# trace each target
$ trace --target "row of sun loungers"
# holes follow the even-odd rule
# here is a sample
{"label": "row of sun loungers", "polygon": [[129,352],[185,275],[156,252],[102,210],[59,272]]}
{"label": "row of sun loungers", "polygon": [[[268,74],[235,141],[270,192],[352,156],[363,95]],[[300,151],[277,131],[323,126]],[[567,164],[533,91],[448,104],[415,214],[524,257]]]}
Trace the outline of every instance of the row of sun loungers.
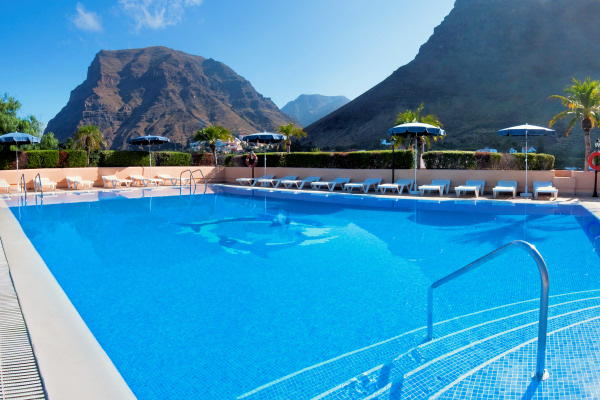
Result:
{"label": "row of sun loungers", "polygon": [[[418,189],[421,195],[434,192],[442,196],[450,193],[450,180],[432,180],[431,184],[420,185],[416,189],[413,179],[399,179],[393,183],[381,183],[382,179],[367,179],[363,182],[357,183],[350,183],[350,178],[337,178],[331,181],[321,181],[319,177],[313,176],[300,180],[295,176],[287,176],[277,179],[272,175],[267,175],[257,178],[238,178],[237,182],[241,185],[269,187],[276,188],[280,187],[301,189],[309,184],[312,189],[317,190],[324,188],[332,191],[338,188],[343,191],[352,192],[355,188],[367,193],[371,188],[376,192],[387,193],[388,189],[392,193],[402,194],[405,188],[408,192]],[[477,198],[484,194],[485,180],[468,180],[462,185],[456,186],[454,189],[457,197],[471,193]],[[553,199],[557,199],[558,191],[549,180],[533,182],[534,198],[537,199],[539,194],[549,194]],[[492,190],[494,199],[500,194],[507,193],[515,198],[517,194],[517,181],[498,181],[498,183]]]}

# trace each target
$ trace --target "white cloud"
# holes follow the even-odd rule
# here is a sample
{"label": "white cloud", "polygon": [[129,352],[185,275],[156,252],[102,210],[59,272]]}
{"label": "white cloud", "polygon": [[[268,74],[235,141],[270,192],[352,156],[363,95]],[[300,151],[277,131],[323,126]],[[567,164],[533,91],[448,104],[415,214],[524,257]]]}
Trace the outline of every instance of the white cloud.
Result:
{"label": "white cloud", "polygon": [[95,12],[88,12],[85,8],[82,3],[77,3],[76,7],[77,15],[72,17],[72,21],[78,29],[86,31],[95,32],[102,31],[102,25],[98,16]]}
{"label": "white cloud", "polygon": [[138,30],[144,27],[155,29],[164,28],[168,26],[178,24],[182,19],[186,8],[200,5],[203,0],[119,0],[121,7],[134,21]]}

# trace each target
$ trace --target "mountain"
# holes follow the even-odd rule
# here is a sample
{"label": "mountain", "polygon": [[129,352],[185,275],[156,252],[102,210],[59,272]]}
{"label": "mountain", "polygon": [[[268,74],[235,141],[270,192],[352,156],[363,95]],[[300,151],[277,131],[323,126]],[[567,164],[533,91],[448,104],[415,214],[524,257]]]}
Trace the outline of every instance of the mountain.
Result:
{"label": "mountain", "polygon": [[[600,78],[600,41],[600,26],[592,16],[600,15],[600,2],[596,0],[526,0],[456,0],[454,8],[420,49],[414,60],[398,69],[383,81],[345,106],[306,128],[312,146],[325,149],[338,147],[381,148],[378,144],[395,121],[398,112],[417,108],[421,102],[425,103],[424,113],[437,115],[447,131],[447,137],[435,143],[432,148],[463,149],[473,150],[487,145],[504,151],[521,142],[516,138],[498,138],[496,130],[525,123],[546,126],[551,118],[563,109],[559,101],[548,99],[550,95],[563,93],[574,77],[580,80],[590,76],[594,79]],[[536,139],[532,145],[537,148],[541,144],[546,152],[563,157],[563,163],[570,163],[575,156],[583,164],[583,134],[578,125],[568,138],[563,137],[566,123],[556,124],[557,138]]]}
{"label": "mountain", "polygon": [[301,125],[306,126],[318,120],[346,104],[350,101],[346,96],[325,96],[316,94],[312,95],[302,94],[296,100],[288,102],[281,110],[286,114],[298,121]]}
{"label": "mountain", "polygon": [[256,92],[250,83],[223,63],[163,47],[111,51],[103,50],[98,53],[89,67],[86,80],[72,91],[68,103],[47,125],[46,132],[54,132],[55,136],[62,141],[73,135],[78,126],[91,124],[99,126],[111,149],[124,149],[128,139],[142,135],[156,135],[165,136],[181,146],[190,143],[194,132],[210,124],[223,126],[235,133],[241,132],[250,133],[266,130],[273,130],[287,122],[289,118],[269,99]]}

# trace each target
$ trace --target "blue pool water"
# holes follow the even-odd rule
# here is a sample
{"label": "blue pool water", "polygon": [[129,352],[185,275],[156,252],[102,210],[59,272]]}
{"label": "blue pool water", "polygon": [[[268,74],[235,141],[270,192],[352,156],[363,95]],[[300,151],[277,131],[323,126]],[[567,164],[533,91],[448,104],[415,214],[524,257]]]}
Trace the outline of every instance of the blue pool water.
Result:
{"label": "blue pool water", "polygon": [[[12,208],[24,230],[88,326],[139,399],[232,398],[291,373],[425,325],[426,290],[432,282],[512,240],[525,240],[535,244],[549,266],[552,295],[599,288],[598,260],[600,223],[580,206],[517,204],[506,202],[441,202],[388,199],[368,199],[362,196],[262,193],[217,187],[215,194],[128,199],[100,194],[99,201]],[[539,276],[532,259],[518,251],[504,256],[437,291],[436,315],[443,319],[539,296]]]}

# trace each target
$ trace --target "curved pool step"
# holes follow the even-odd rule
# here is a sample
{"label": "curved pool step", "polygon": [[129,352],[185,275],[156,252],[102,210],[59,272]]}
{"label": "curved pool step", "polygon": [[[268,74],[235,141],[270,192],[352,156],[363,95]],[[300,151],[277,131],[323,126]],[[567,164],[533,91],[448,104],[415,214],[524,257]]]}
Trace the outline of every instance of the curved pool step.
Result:
{"label": "curved pool step", "polygon": [[[284,392],[287,398],[302,399],[310,399],[322,393],[328,393],[332,387],[338,388],[348,383],[353,377],[362,376],[361,372],[370,369],[376,370],[387,360],[394,360],[399,355],[414,348],[423,343],[426,333],[425,327],[421,327],[363,348],[353,351],[293,373],[259,387],[236,398],[246,400],[279,399]],[[527,312],[535,313],[539,306],[539,299],[530,299],[474,312],[434,323],[434,335],[440,338],[476,325],[489,321],[520,313]],[[570,301],[600,296],[600,290],[590,290],[550,296],[551,311],[554,304],[560,304]]]}
{"label": "curved pool step", "polygon": [[[493,354],[497,354],[530,340],[537,338],[537,317],[538,309],[534,309],[514,315],[501,318],[458,331],[422,344],[404,353],[387,363],[378,366],[315,397],[314,399],[364,399],[384,397],[397,399],[406,398],[427,398],[438,388],[443,386],[470,366],[477,365],[489,359]],[[588,318],[590,313],[600,315],[600,299],[594,297],[574,300],[563,298],[564,302],[550,307],[549,331],[571,323]]]}

